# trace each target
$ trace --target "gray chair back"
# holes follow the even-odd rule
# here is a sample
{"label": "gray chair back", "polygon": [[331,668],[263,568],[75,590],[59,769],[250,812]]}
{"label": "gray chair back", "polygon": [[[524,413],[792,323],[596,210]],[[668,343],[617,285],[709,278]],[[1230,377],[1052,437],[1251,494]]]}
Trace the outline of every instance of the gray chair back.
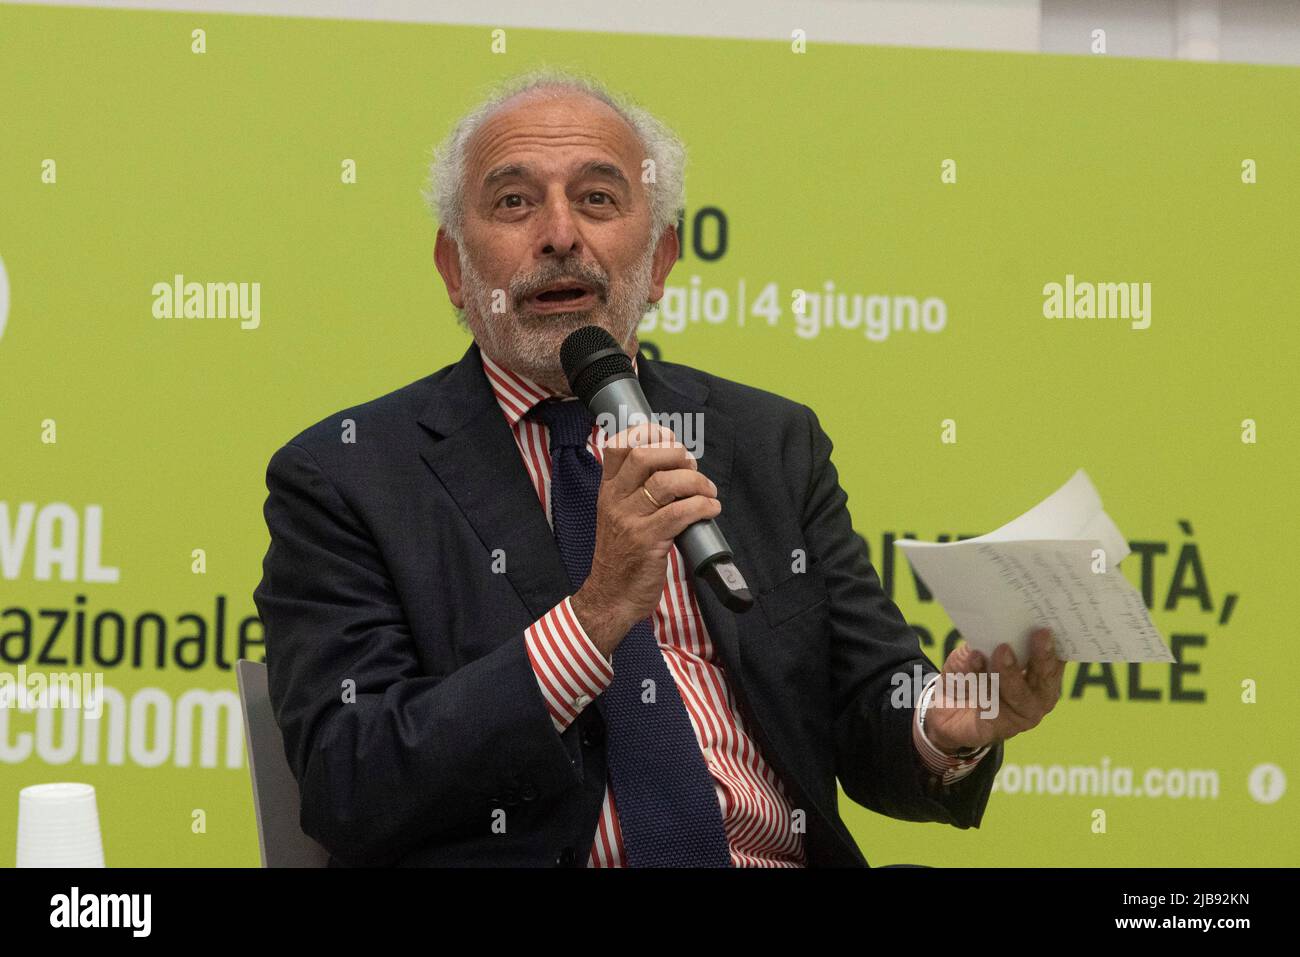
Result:
{"label": "gray chair back", "polygon": [[243,711],[246,745],[251,773],[262,867],[327,867],[329,853],[300,829],[301,800],[298,785],[286,758],[281,733],[275,719],[268,691],[267,668],[263,663],[242,659],[236,662],[237,682]]}

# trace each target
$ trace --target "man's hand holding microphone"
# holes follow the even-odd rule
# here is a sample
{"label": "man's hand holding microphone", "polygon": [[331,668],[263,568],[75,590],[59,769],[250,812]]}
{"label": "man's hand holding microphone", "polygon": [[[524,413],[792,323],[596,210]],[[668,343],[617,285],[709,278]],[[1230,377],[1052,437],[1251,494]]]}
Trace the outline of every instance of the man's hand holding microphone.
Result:
{"label": "man's hand holding microphone", "polygon": [[716,487],[699,469],[697,461],[669,428],[645,421],[608,438],[603,445],[603,475],[598,496],[596,538],[590,575],[570,601],[575,613],[590,640],[608,659],[634,624],[651,615],[663,595],[668,559],[678,535],[697,520],[714,518],[722,511]]}

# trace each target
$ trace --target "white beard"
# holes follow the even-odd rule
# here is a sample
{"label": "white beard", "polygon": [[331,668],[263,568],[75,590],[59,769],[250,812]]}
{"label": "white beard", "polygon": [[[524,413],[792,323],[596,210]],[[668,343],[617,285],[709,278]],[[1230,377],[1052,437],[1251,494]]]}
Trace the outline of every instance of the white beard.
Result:
{"label": "white beard", "polygon": [[[599,276],[599,281],[607,288],[606,298],[585,309],[535,314],[514,305],[519,298],[514,289],[505,290],[506,312],[492,313],[493,290],[487,287],[463,248],[460,257],[462,280],[466,296],[465,322],[484,353],[501,366],[562,394],[572,394],[559,361],[560,347],[570,332],[588,325],[596,325],[607,330],[624,350],[629,345],[639,323],[652,304],[648,301],[655,244],[647,243],[645,251],[622,283],[609,283],[607,276]],[[567,274],[595,285],[598,278],[588,267],[549,269],[558,277]],[[524,288],[526,280],[511,285]]]}

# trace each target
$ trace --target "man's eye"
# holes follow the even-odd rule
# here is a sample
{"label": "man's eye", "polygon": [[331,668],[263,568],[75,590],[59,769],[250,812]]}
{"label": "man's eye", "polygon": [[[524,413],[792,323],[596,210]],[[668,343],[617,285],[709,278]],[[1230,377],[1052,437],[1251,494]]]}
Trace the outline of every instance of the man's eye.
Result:
{"label": "man's eye", "polygon": [[[613,198],[612,195],[604,191],[594,191],[588,195],[588,198],[595,196],[600,196],[605,197],[606,200],[612,202]],[[608,205],[607,202],[596,203],[595,205]]]}
{"label": "man's eye", "polygon": [[[499,206],[503,203],[513,200],[518,200],[522,202],[523,198],[520,194],[508,194],[499,199],[497,205]],[[509,206],[506,208],[520,208],[517,206]]]}

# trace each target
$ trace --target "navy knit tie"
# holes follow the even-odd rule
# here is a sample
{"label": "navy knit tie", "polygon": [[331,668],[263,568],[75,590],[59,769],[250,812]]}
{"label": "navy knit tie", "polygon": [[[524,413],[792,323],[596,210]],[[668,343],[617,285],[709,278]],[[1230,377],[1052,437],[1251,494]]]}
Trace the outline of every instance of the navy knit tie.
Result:
{"label": "navy knit tie", "polygon": [[[612,654],[613,681],[595,701],[607,723],[607,761],[629,867],[731,867],[729,844],[715,787],[679,692],[656,641],[649,616],[634,625]],[[597,504],[602,468],[586,446],[596,420],[581,400],[543,401],[529,413],[530,418],[544,422],[549,429],[552,466],[551,503],[554,532],[573,590],[577,590],[589,576],[595,544]]]}

